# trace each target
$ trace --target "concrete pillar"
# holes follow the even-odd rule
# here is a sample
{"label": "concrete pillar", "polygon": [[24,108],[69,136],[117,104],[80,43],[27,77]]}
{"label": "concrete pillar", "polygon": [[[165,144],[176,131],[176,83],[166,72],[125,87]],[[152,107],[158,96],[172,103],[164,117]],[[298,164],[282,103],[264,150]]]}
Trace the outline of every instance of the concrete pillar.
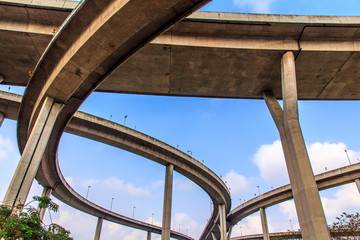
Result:
{"label": "concrete pillar", "polygon": [[355,182],[359,192],[360,194],[360,179],[355,179]]}
{"label": "concrete pillar", "polygon": [[213,240],[217,240],[215,235],[212,231],[211,234]]}
{"label": "concrete pillar", "polygon": [[263,239],[266,240],[270,240],[268,226],[267,220],[266,213],[264,208],[261,208],[259,209],[260,213],[261,221],[263,233]]}
{"label": "concrete pillar", "polygon": [[234,226],[230,226],[227,236],[227,240],[230,240],[233,227]]}
{"label": "concrete pillar", "polygon": [[1,127],[3,122],[5,118],[4,114],[1,112],[0,113],[0,127]]}
{"label": "concrete pillar", "polygon": [[100,240],[101,231],[103,222],[103,218],[99,217],[97,223],[95,233],[94,240]]}
{"label": "concrete pillar", "polygon": [[164,199],[163,211],[162,228],[162,233],[161,240],[170,240],[171,220],[172,197],[173,177],[173,165],[169,164],[166,168],[165,180]]}
{"label": "concrete pillar", "polygon": [[4,199],[3,204],[13,207],[18,204],[24,204],[41,161],[45,150],[61,105],[61,104],[56,103],[50,98],[46,98],[41,109],[37,119],[28,139],[20,160],[11,182]]}
{"label": "concrete pillar", "polygon": [[151,240],[151,232],[149,230],[147,233],[147,240]]}
{"label": "concrete pillar", "polygon": [[222,240],[226,240],[226,226],[227,228],[226,223],[226,215],[225,206],[226,205],[222,204],[220,205],[219,206],[219,210],[220,226],[220,239]]}
{"label": "concrete pillar", "polygon": [[[52,192],[52,188],[48,187],[44,187],[41,197],[46,197],[50,198]],[[39,217],[42,222],[45,212],[46,209],[42,208],[39,208],[38,206]]]}
{"label": "concrete pillar", "polygon": [[308,240],[325,240],[330,239],[330,235],[328,229],[322,205],[320,199],[304,141],[301,130],[298,117],[297,92],[295,66],[295,59],[292,52],[288,52],[283,55],[281,63],[281,74],[283,98],[283,111],[273,95],[268,93],[264,93],[264,97],[280,134],[287,166],[294,199],[303,239]]}

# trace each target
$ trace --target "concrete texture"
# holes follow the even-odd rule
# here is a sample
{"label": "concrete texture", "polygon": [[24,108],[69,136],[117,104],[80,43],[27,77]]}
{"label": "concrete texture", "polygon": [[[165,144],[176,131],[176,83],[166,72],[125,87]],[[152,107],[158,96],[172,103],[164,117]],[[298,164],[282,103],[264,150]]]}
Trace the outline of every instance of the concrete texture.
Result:
{"label": "concrete texture", "polygon": [[285,157],[289,158],[286,162],[291,164],[293,169],[289,173],[290,180],[299,222],[302,235],[304,240],[321,240],[330,239],[330,235],[328,229],[325,216],[315,180],[299,122],[297,100],[297,86],[295,64],[295,57],[293,52],[287,52],[282,56],[281,67],[281,75],[283,99],[283,114],[285,137],[287,144],[285,151],[288,151],[288,157],[285,153]]}
{"label": "concrete texture", "polygon": [[3,202],[3,204],[13,207],[19,204],[25,204],[26,199],[31,187],[33,181],[36,175],[50,136],[52,129],[61,106],[60,104],[56,103],[50,98],[46,98],[26,145],[21,157],[21,158],[5,196]]}
{"label": "concrete texture", "polygon": [[165,180],[164,189],[164,197],[163,208],[162,227],[161,240],[170,240],[171,222],[172,213],[171,215],[172,207],[172,199],[173,179],[173,171],[174,167],[171,163],[170,165],[166,166]]}
{"label": "concrete texture", "polygon": [[94,240],[100,240],[101,233],[103,222],[103,218],[99,217],[97,223],[95,233]]}
{"label": "concrete texture", "polygon": [[[248,98],[262,98],[262,93],[266,90],[272,90],[277,99],[282,98],[279,65],[283,53],[290,50],[296,52],[298,92],[299,99],[360,99],[360,90],[358,84],[360,77],[356,69],[360,69],[360,44],[359,37],[360,17],[350,17],[267,15],[201,12],[197,12],[180,22],[153,40],[112,73],[101,85],[97,86],[98,91],[163,95]],[[19,7],[0,5],[0,9],[7,7],[4,11],[9,13],[4,21],[0,36],[7,45],[2,49],[7,59],[13,60],[11,64],[4,62],[0,65],[0,74],[5,75],[5,84],[26,85],[28,81],[28,71],[33,69],[51,38],[48,28],[58,21],[58,27],[69,13],[69,9],[56,9],[56,14],[50,14],[49,10],[41,7],[28,10],[32,14],[29,20],[24,13],[20,21],[15,16],[21,15],[12,13],[19,13]],[[36,32],[30,23],[36,13],[41,17],[36,23],[45,26]],[[18,29],[12,24],[13,30],[7,27],[9,22],[20,22]],[[15,59],[23,59],[20,64]],[[14,41],[5,41],[12,38]]]}
{"label": "concrete texture", "polygon": [[219,207],[219,212],[220,224],[218,225],[220,230],[220,240],[227,240],[227,234],[226,236],[227,231],[226,214],[225,205],[221,204]]}
{"label": "concrete texture", "polygon": [[259,209],[260,213],[261,222],[263,234],[263,240],[270,240],[268,225],[266,214],[265,208],[261,208]]}

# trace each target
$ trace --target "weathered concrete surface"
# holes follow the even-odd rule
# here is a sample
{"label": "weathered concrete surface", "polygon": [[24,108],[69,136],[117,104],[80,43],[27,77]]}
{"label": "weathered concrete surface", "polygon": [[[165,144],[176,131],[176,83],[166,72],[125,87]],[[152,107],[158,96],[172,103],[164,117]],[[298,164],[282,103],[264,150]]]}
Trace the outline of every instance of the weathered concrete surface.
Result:
{"label": "weathered concrete surface", "polygon": [[281,67],[281,76],[283,100],[283,120],[286,143],[284,148],[286,163],[291,165],[292,169],[288,172],[298,218],[302,235],[305,240],[330,240],[330,236],[325,216],[312,169],[299,122],[298,109],[297,84],[295,65],[295,58],[293,52],[287,52],[282,56]]}
{"label": "weathered concrete surface", "polygon": [[3,84],[18,85],[26,86],[29,79],[29,71],[33,71],[43,52],[53,36],[52,29],[57,30],[69,14],[78,3],[73,1],[54,0],[46,1],[39,0],[35,1],[28,0],[4,1],[0,1],[0,48],[2,57],[0,59],[0,73],[4,78]]}
{"label": "weathered concrete surface", "polygon": [[[360,88],[357,84],[360,80],[360,74],[356,74],[360,66],[360,34],[358,30],[360,26],[360,17],[297,16],[196,12],[164,33],[131,57],[98,87],[97,91],[167,95],[217,97],[252,98],[262,99],[263,90],[272,90],[277,98],[281,98],[280,69],[275,65],[280,64],[282,54],[286,51],[295,51],[297,56],[296,62],[297,66],[298,94],[299,99],[360,99]],[[59,26],[71,9],[56,9],[56,14],[50,14],[48,9],[43,13],[41,8],[26,10],[34,13],[39,10],[42,17],[32,24],[34,18],[17,20],[18,14],[12,14],[4,20],[0,20],[0,37],[1,47],[6,59],[13,63],[0,62],[0,75],[5,75],[5,84],[26,85],[28,81],[28,71],[32,70],[51,37],[48,28],[57,22]],[[0,10],[6,7],[6,13],[14,11],[8,6],[0,6]],[[5,30],[9,22],[16,22],[11,25],[13,30]],[[36,24],[43,25],[35,34]],[[56,21],[52,17],[59,15]],[[13,42],[6,41],[13,38]]]}
{"label": "weathered concrete surface", "polygon": [[171,163],[170,165],[166,166],[165,178],[164,191],[163,213],[162,223],[162,227],[161,240],[170,240],[171,223],[172,211],[172,199],[173,179],[173,171],[174,167]]}
{"label": "weathered concrete surface", "polygon": [[[252,199],[242,204],[235,208],[228,214],[227,219],[228,223],[234,225],[241,220],[246,217],[256,212],[261,208],[266,208],[291,199],[293,198],[290,185],[286,185],[263,194]],[[353,183],[356,179],[360,178],[360,163],[359,163],[326,172],[315,176],[316,183],[319,190],[323,190],[350,183]]]}
{"label": "weathered concrete surface", "polygon": [[263,240],[270,240],[268,225],[268,221],[267,220],[265,208],[261,208],[259,209],[260,213],[261,222],[263,234]]}
{"label": "weathered concrete surface", "polygon": [[95,233],[94,240],[100,240],[101,233],[103,222],[103,218],[99,217],[97,223]]}
{"label": "weathered concrete surface", "polygon": [[61,109],[61,104],[56,103],[50,98],[46,98],[44,102],[34,126],[21,157],[3,201],[3,204],[11,207],[12,208],[20,204],[25,204],[29,192],[33,181],[36,175],[51,134],[57,115]]}

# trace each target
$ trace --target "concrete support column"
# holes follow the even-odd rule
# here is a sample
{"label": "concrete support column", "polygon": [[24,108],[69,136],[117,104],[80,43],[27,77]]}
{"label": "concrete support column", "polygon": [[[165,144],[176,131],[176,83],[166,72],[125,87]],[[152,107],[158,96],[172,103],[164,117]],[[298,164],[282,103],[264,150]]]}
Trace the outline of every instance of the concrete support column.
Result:
{"label": "concrete support column", "polygon": [[359,192],[360,194],[360,179],[355,179],[355,182]]}
{"label": "concrete support column", "polygon": [[162,228],[162,233],[161,240],[170,240],[171,220],[172,197],[173,177],[173,165],[169,164],[166,168],[165,180],[164,199],[163,211]]}
{"label": "concrete support column", "polygon": [[295,70],[295,59],[292,52],[288,52],[283,55],[281,63],[281,74],[283,98],[283,105],[284,109],[282,110],[275,97],[270,93],[264,93],[264,97],[272,116],[279,131],[282,143],[294,199],[303,239],[308,240],[328,240],[330,237],[323,209],[309,159],[299,122],[298,115],[296,75]]}
{"label": "concrete support column", "polygon": [[0,114],[0,127],[1,127],[3,122],[5,118],[5,116],[1,111]]}
{"label": "concrete support column", "polygon": [[147,240],[151,240],[151,232],[149,230],[147,233]]}
{"label": "concrete support column", "polygon": [[233,227],[234,226],[230,226],[227,236],[227,240],[230,240]]}
{"label": "concrete support column", "polygon": [[270,240],[268,226],[267,220],[266,213],[264,208],[261,208],[259,209],[260,213],[261,221],[263,233],[263,239],[266,240]]}
{"label": "concrete support column", "polygon": [[61,104],[56,103],[50,98],[46,98],[36,121],[28,139],[20,160],[4,199],[3,204],[13,207],[18,204],[24,204],[41,161],[45,150],[61,105]]}
{"label": "concrete support column", "polygon": [[211,234],[213,240],[217,240],[215,235],[212,231]]}
{"label": "concrete support column", "polygon": [[[52,188],[48,187],[44,187],[42,194],[41,198],[42,197],[46,197],[50,198],[52,192]],[[46,209],[42,208],[39,208],[38,206],[39,217],[42,222],[45,212]]]}
{"label": "concrete support column", "polygon": [[221,240],[225,240],[227,239],[226,232],[226,215],[225,206],[226,205],[223,204],[219,205],[219,212],[220,224],[219,228],[220,226],[220,238]]}
{"label": "concrete support column", "polygon": [[101,231],[103,222],[103,218],[99,217],[97,223],[95,233],[94,240],[100,240]]}

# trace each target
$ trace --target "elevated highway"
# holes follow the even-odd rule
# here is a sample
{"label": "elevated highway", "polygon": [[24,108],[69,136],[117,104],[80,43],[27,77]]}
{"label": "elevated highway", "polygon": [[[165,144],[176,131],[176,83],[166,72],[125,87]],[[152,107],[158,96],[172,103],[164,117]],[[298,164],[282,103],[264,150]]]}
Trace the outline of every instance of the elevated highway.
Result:
{"label": "elevated highway", "polygon": [[[6,84],[27,85],[18,116],[18,141],[22,159],[19,166],[27,166],[17,170],[5,199],[14,203],[26,197],[30,181],[36,174],[50,182],[52,174],[60,176],[56,161],[58,143],[64,130],[75,117],[76,110],[94,90],[110,92],[163,95],[262,99],[265,91],[272,91],[276,99],[282,97],[280,75],[280,61],[286,71],[295,71],[287,75],[297,84],[297,88],[291,88],[290,99],[310,99],[331,100],[360,99],[359,75],[355,73],[359,67],[360,47],[359,17],[282,16],[217,13],[195,13],[189,18],[179,21],[208,1],[197,0],[157,1],[141,4],[134,0],[123,4],[116,1],[82,1],[69,16],[60,28],[54,25],[73,8],[65,1],[60,1],[63,6],[40,6],[41,12],[59,12],[58,19],[46,23],[32,19],[27,4],[10,1],[0,4],[10,11],[24,7],[26,12],[19,24],[9,15],[0,24],[0,38],[9,39],[8,33],[19,36],[22,31],[28,35],[30,57],[20,65],[16,54],[11,55],[11,48],[17,48],[16,42],[6,47],[10,55],[3,58],[15,59],[12,64],[5,64],[5,69],[0,69],[0,80]],[[226,227],[224,216],[231,208],[226,196],[213,199],[215,208],[201,239],[220,238],[225,240]],[[41,55],[41,45],[50,39],[49,29],[56,33],[40,58],[33,72],[14,70],[15,66],[27,67]],[[167,160],[154,156],[154,160],[164,165],[169,164],[183,171],[177,164],[178,158]],[[30,73],[31,81],[14,80],[13,72]],[[187,169],[182,173],[192,175],[194,181],[204,181],[195,173],[187,173]],[[297,162],[297,144],[293,144],[292,157]],[[77,122],[79,128],[89,123],[85,118]],[[101,140],[109,143],[117,140],[105,137]],[[91,133],[81,130],[93,138],[99,132]],[[139,154],[151,155],[151,148],[147,150]],[[300,184],[299,192],[307,189],[306,185]],[[295,53],[296,70],[291,64]],[[212,196],[211,189],[201,186]],[[307,177],[312,170],[305,169]],[[312,179],[299,177],[299,181]],[[112,129],[107,125],[103,131]],[[301,137],[295,141],[301,143]],[[165,149],[160,148],[161,155]],[[312,229],[309,234],[316,233]]]}
{"label": "elevated highway", "polygon": [[[218,222],[218,202],[225,201],[230,207],[231,203],[230,194],[227,187],[219,177],[204,165],[195,159],[177,149],[149,136],[119,124],[94,116],[81,112],[77,112],[71,120],[65,130],[66,132],[107,144],[139,155],[164,165],[173,164],[175,170],[193,181],[206,191],[214,203],[214,209],[209,222],[214,224]],[[47,156],[48,162],[43,161],[37,173],[36,178],[42,186],[53,188],[53,195],[67,204],[77,209],[98,217],[127,226],[159,234],[161,234],[161,227],[142,222],[117,214],[92,203],[74,191],[66,182],[62,174],[57,161],[57,156]],[[21,96],[0,91],[0,112],[3,112],[6,118],[17,120],[17,113],[20,106]],[[171,236],[178,239],[191,239],[185,235],[173,231]],[[50,161],[49,160],[55,157],[55,161]]]}
{"label": "elevated highway", "polygon": [[[174,148],[146,135],[134,130],[107,120],[81,112],[77,112],[72,119],[65,130],[66,132],[91,139],[132,152],[163,164],[170,161],[168,157],[158,158],[160,154],[155,152],[151,154],[143,147],[151,142],[154,142],[147,148],[164,148],[159,152],[169,151],[182,157],[181,162],[186,163],[187,167],[183,169],[175,168],[181,173],[198,184],[208,193],[212,199],[221,198],[220,196],[216,197],[217,193],[222,191],[224,196],[230,201],[230,196],[224,183],[211,171],[198,161]],[[103,208],[92,203],[75,192],[66,182],[57,164],[56,166],[42,165],[37,176],[38,181],[45,186],[54,188],[54,195],[60,200],[75,208],[98,217],[101,217],[107,220],[143,230],[161,234],[161,228],[120,215]],[[232,210],[227,216],[227,222],[230,227],[235,225],[244,218],[256,212],[261,208],[266,208],[275,205],[293,198],[290,185],[286,185],[258,196],[240,205]],[[314,176],[319,190],[323,190],[353,182],[357,179],[360,179],[360,163],[357,163]],[[0,112],[4,113],[5,117],[10,119],[17,120],[17,115],[22,96],[6,92],[0,91]],[[203,171],[202,175],[213,183],[217,182],[217,186],[200,184],[192,175],[195,168],[198,173]],[[179,233],[173,232],[172,237],[179,239],[188,239],[186,236]],[[209,231],[205,229],[203,235],[208,235]],[[216,209],[213,215],[217,215],[218,210]],[[182,164],[172,162],[177,166]],[[209,187],[213,190],[209,193]],[[214,222],[218,222],[217,218]],[[53,175],[54,172],[58,174]]]}
{"label": "elevated highway", "polygon": [[[318,99],[329,100],[360,99],[359,75],[355,72],[359,69],[360,33],[360,17],[298,16],[224,13],[210,12],[195,12],[154,39],[120,66],[101,84],[97,87],[97,91],[143,94],[207,97],[244,98],[262,99],[262,93],[266,90],[272,90],[277,98],[281,98],[280,73],[279,67],[281,58],[285,51],[293,51],[296,55],[296,69],[299,99]],[[17,0],[0,1],[0,12],[7,17],[0,20],[0,36],[7,45],[0,47],[6,55],[1,60],[5,59],[11,62],[1,62],[0,71],[4,84],[26,86],[28,82],[28,71],[33,69],[51,38],[53,27],[57,30],[75,5],[70,1],[46,1],[54,7],[40,6],[27,9],[28,19],[23,8],[18,7],[17,2],[28,2]],[[36,29],[34,23],[46,25]],[[56,7],[59,2],[64,3],[62,8]]]}
{"label": "elevated highway", "polygon": [[[261,208],[266,208],[291,199],[293,198],[290,184],[282,187],[278,188],[260,195],[242,204],[235,208],[228,214],[227,218],[227,222],[233,226],[246,217],[256,212]],[[315,176],[315,179],[319,190],[323,190],[331,188],[353,182],[357,179],[360,179],[360,163],[347,166],[323,173]]]}

